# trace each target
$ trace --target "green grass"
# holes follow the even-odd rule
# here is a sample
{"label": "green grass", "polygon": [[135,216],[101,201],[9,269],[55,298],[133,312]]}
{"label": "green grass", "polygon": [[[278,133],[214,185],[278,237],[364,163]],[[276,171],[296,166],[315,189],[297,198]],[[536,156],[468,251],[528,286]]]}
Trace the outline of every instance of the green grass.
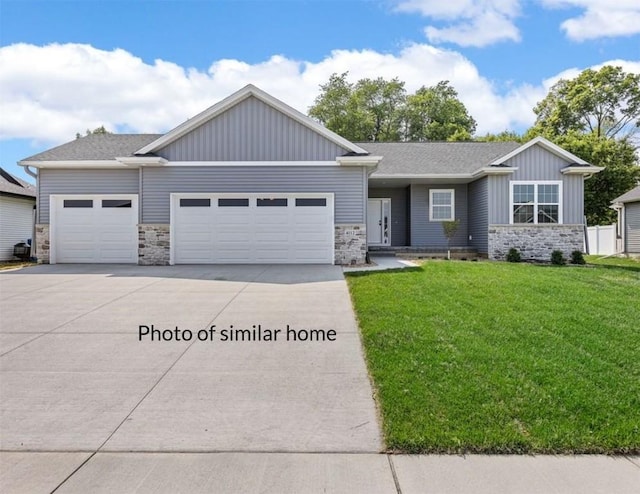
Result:
{"label": "green grass", "polygon": [[620,267],[640,271],[640,260],[632,258],[622,257],[606,257],[595,255],[585,256],[586,263],[594,265],[609,267]]}
{"label": "green grass", "polygon": [[1,261],[0,264],[0,271],[5,270],[14,269],[32,266],[37,264],[32,262],[16,261]]}
{"label": "green grass", "polygon": [[385,439],[389,450],[409,452],[562,453],[640,453],[640,272],[621,268],[579,267],[560,267],[484,262],[479,263],[435,261],[413,270],[348,275],[348,281],[362,332],[366,355],[381,410]]}

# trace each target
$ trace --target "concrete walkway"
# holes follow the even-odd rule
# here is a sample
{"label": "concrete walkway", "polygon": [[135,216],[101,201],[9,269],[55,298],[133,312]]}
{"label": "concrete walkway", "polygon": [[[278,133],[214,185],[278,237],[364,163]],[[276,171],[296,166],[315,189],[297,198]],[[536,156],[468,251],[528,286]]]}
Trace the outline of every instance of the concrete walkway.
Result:
{"label": "concrete walkway", "polygon": [[[356,326],[341,268],[328,266],[198,266],[164,267],[62,265],[38,267],[0,274],[0,492],[7,493],[69,492],[364,493],[481,493],[486,492],[637,493],[640,485],[640,459],[599,457],[411,456],[378,454],[383,447]],[[221,331],[233,328],[242,330],[261,325],[263,341],[221,341]],[[286,341],[286,325],[293,329],[326,330],[327,341]],[[151,341],[150,336],[140,336],[140,326],[153,326],[172,335],[171,341]],[[185,341],[186,331],[207,330],[204,341]],[[265,341],[265,329],[281,329],[279,340]],[[177,325],[183,341],[175,341]],[[215,325],[212,339],[207,332]]]}
{"label": "concrete walkway", "polygon": [[640,458],[589,456],[568,457],[530,456],[416,456],[375,454],[233,453],[40,453],[0,453],[0,485],[3,493],[46,493],[58,488],[57,493],[184,493],[303,494],[339,493],[352,494],[493,494],[498,493],[521,494],[637,494],[640,483]]}

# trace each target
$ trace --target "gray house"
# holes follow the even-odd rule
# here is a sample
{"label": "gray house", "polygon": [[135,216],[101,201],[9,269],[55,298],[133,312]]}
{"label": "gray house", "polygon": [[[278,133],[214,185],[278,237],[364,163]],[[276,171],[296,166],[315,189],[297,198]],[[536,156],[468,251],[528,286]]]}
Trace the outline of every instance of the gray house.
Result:
{"label": "gray house", "polygon": [[15,244],[27,241],[33,237],[34,223],[34,212],[36,201],[36,192],[34,186],[9,173],[0,166],[0,261],[14,260],[13,249]]}
{"label": "gray house", "polygon": [[363,263],[367,250],[402,247],[437,249],[446,245],[441,222],[457,218],[461,224],[453,244],[501,260],[510,246],[522,250],[524,257],[548,259],[551,250],[560,249],[567,253],[583,246],[583,180],[599,170],[541,137],[522,145],[515,143],[351,143],[251,84],[163,135],[89,135],[23,160],[19,163],[38,180],[37,255],[41,262],[100,262],[154,264],[243,263]]}
{"label": "gray house", "polygon": [[618,224],[619,232],[622,242],[622,250],[624,254],[636,256],[640,254],[640,185],[617,198],[613,202],[613,206],[618,212]]}

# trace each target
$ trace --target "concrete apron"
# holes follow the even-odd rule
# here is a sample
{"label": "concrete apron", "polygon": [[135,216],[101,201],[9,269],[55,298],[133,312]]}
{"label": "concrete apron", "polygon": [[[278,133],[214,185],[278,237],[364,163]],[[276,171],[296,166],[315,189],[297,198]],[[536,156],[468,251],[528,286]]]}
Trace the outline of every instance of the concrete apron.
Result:
{"label": "concrete apron", "polygon": [[[57,265],[42,266],[0,275],[1,325],[2,416],[0,423],[0,448],[5,451],[68,451],[72,452],[119,451],[164,452],[379,452],[382,447],[375,406],[347,288],[339,266],[200,266],[166,267]],[[197,331],[217,327],[212,341],[152,341],[148,336],[139,341],[139,326]],[[250,329],[254,326],[282,330],[277,341],[221,341],[219,330],[231,328]],[[286,341],[286,325],[293,329],[322,329],[336,341]]]}

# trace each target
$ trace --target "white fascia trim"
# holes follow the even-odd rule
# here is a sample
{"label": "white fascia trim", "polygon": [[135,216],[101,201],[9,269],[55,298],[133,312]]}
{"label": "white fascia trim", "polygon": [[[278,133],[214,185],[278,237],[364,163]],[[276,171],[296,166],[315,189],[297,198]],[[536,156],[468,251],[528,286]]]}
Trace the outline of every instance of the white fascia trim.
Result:
{"label": "white fascia trim", "polygon": [[340,166],[369,166],[373,167],[378,165],[383,158],[382,156],[342,156],[335,159]]}
{"label": "white fascia trim", "polygon": [[125,165],[135,167],[149,165],[164,165],[169,162],[165,158],[152,156],[148,157],[140,157],[136,156],[134,157],[128,156],[130,157],[116,157],[115,159],[116,161]]}
{"label": "white fascia trim", "polygon": [[518,170],[518,167],[493,166],[494,167],[484,167],[480,169],[472,174],[473,177],[483,177],[489,175],[506,175],[511,174]]}
{"label": "white fascia trim", "polygon": [[306,167],[315,166],[338,166],[337,161],[171,161],[165,166],[172,167],[239,167],[256,166],[265,167],[286,166],[290,167],[295,166],[302,166]]}
{"label": "white fascia trim", "polygon": [[455,179],[467,179],[476,178],[476,176],[472,174],[377,174],[375,173],[370,176],[371,179],[432,179],[430,178],[439,179],[446,178]]}
{"label": "white fascia trim", "polygon": [[77,161],[22,161],[17,163],[23,167],[30,166],[36,168],[123,168],[127,166],[115,160],[79,160]]}
{"label": "white fascia trim", "polygon": [[604,170],[604,167],[590,166],[570,166],[564,168],[560,170],[562,174],[569,175],[591,175],[600,171]]}
{"label": "white fascia trim", "polygon": [[554,154],[570,162],[582,165],[589,165],[589,163],[567,151],[541,136],[538,136],[519,147],[513,151],[493,161],[490,165],[499,165],[519,154],[529,148],[537,144]]}
{"label": "white fascia trim", "polygon": [[137,151],[135,154],[148,154],[174,141],[205,122],[222,113],[248,97],[253,96],[283,113],[338,145],[356,153],[366,154],[367,151],[336,134],[305,115],[253,85],[249,84],[235,93],[222,100],[195,116],[181,124],[166,134]]}

